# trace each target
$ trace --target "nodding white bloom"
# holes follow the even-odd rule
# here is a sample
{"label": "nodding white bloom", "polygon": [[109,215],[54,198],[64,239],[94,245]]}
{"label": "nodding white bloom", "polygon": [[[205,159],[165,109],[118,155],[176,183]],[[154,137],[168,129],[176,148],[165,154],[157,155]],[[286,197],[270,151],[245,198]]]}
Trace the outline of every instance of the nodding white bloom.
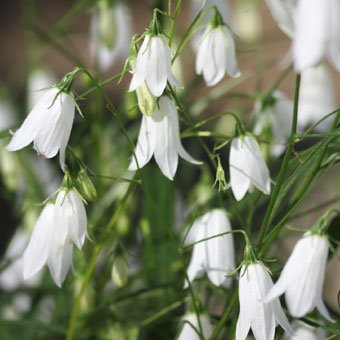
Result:
{"label": "nodding white bloom", "polygon": [[178,82],[172,72],[171,65],[171,53],[169,48],[165,42],[163,36],[151,36],[150,34],[146,34],[143,42],[138,52],[133,77],[130,84],[129,91],[134,91],[145,82],[153,96],[160,97],[163,93],[168,81],[174,86],[178,86]]}
{"label": "nodding white bloom", "polygon": [[[229,0],[206,0],[204,4],[203,10],[205,10],[212,6],[216,6],[224,22],[231,24],[231,12],[229,2]],[[191,0],[191,15],[193,21],[202,9],[203,2],[202,0]],[[202,34],[203,34],[202,30],[197,30],[194,35],[191,41],[195,52],[197,52],[200,46],[200,42]],[[209,24],[209,22],[213,14],[211,10],[207,15],[203,17],[200,26],[204,27]]]}
{"label": "nodding white bloom", "polygon": [[[164,175],[172,180],[176,172],[178,164],[178,155],[179,155],[186,160],[194,164],[202,164],[192,158],[183,147],[181,142],[179,129],[178,114],[176,107],[172,100],[167,96],[162,96],[159,100],[159,106],[152,116],[143,115],[142,121],[135,153],[135,157],[133,156],[128,170],[136,170],[142,167],[150,161],[152,155],[154,155],[156,162]],[[138,166],[135,158],[137,158]]]}
{"label": "nodding white bloom", "polygon": [[202,36],[201,41],[196,60],[196,73],[199,75],[203,74],[204,80],[208,86],[214,86],[224,77],[226,73],[233,77],[240,77],[240,72],[237,64],[234,39],[228,28],[224,25],[214,26],[210,25]]}
{"label": "nodding white bloom", "polygon": [[301,322],[297,322],[296,328],[295,326],[294,334],[287,339],[291,340],[322,340],[326,339],[326,333],[321,327],[317,328],[311,326],[305,323],[300,321]]}
{"label": "nodding white bloom", "polygon": [[243,198],[250,187],[251,183],[262,192],[266,194],[270,194],[270,176],[268,168],[264,160],[259,146],[256,140],[252,136],[245,135],[234,138],[231,143],[229,160],[230,170],[230,182],[233,193],[237,201]]}
{"label": "nodding white bloom", "polygon": [[[201,338],[200,333],[200,329],[197,317],[197,314],[191,313],[184,316],[182,320],[183,326],[177,339],[178,340],[200,340]],[[204,340],[207,339],[212,335],[213,331],[213,327],[209,319],[208,315],[204,314],[199,314],[199,318]]]}
{"label": "nodding white bloom", "polygon": [[279,279],[274,286],[269,292],[265,301],[270,301],[285,293],[285,298],[288,309],[291,315],[299,318],[304,316],[316,307],[325,319],[332,320],[324,304],[322,297],[322,291],[325,273],[328,251],[328,240],[326,236],[311,233],[307,232],[296,244],[292,253],[283,269]]}
{"label": "nodding white bloom", "polygon": [[106,0],[98,2],[97,10],[93,13],[91,23],[91,29],[90,50],[93,58],[101,71],[105,71],[118,59],[124,59],[129,55],[130,42],[132,35],[132,21],[131,14],[127,5],[125,5],[122,1],[114,2],[110,5]]}
{"label": "nodding white bloom", "polygon": [[241,269],[241,274],[239,282],[239,294],[240,312],[236,329],[236,340],[245,340],[251,328],[251,329],[256,340],[273,340],[275,335],[275,328],[279,323],[288,333],[292,334],[292,330],[288,321],[283,311],[278,298],[276,298],[269,303],[264,303],[263,300],[273,285],[273,283],[266,267],[260,262],[255,262],[253,263],[243,265]]}
{"label": "nodding white bloom", "polygon": [[85,238],[87,235],[87,221],[86,212],[85,208],[84,203],[80,195],[74,190],[68,190],[62,189],[57,196],[55,204],[55,222],[59,227],[58,240],[60,244],[64,244],[68,237],[80,250],[84,244]]}
{"label": "nodding white bloom", "polygon": [[25,147],[33,141],[35,150],[44,157],[49,158],[53,158],[59,151],[60,155],[60,166],[64,169],[65,159],[65,152],[72,128],[75,110],[75,101],[70,95],[64,92],[59,93],[59,89],[56,87],[50,89],[43,94],[38,102],[34,107],[25,120],[22,125],[14,134],[10,142],[6,148],[9,151],[16,151]]}
{"label": "nodding white bloom", "polygon": [[[201,242],[197,243],[193,246],[193,250],[191,260],[187,270],[188,278],[190,282],[206,273],[211,282],[217,286],[230,286],[231,280],[226,275],[232,272],[235,268],[234,247],[233,238],[231,234],[223,235]],[[208,212],[194,222],[187,237],[193,243],[220,234],[231,231],[230,223],[226,213],[220,209],[215,209]],[[185,288],[189,286],[186,280]]]}
{"label": "nodding white bloom", "polygon": [[340,41],[339,37],[340,27],[340,2],[337,0],[298,0],[295,16],[295,30],[293,42],[293,53],[294,65],[297,71],[300,72],[309,67],[314,66],[320,62],[324,56],[328,58],[340,72]]}
{"label": "nodding white bloom", "polygon": [[293,101],[289,99],[282,93],[276,90],[272,95],[271,102],[264,107],[260,101],[255,104],[255,110],[257,121],[253,132],[258,135],[268,128],[270,128],[272,138],[276,144],[271,146],[271,153],[276,156],[280,155],[285,149],[285,145],[290,135],[293,112]]}
{"label": "nodding white bloom", "polygon": [[272,15],[278,26],[281,30],[291,38],[293,37],[295,28],[294,16],[296,8],[296,4],[298,0],[266,0],[266,2]]}
{"label": "nodding white bloom", "polygon": [[[332,80],[328,69],[325,64],[319,64],[318,66],[309,68],[302,72],[299,100],[298,115],[298,127],[300,131],[303,131],[306,127],[315,123],[328,113],[335,111],[338,106],[335,96]],[[323,121],[315,127],[315,130],[320,131],[325,131],[329,129],[333,118],[332,116]]]}
{"label": "nodding white bloom", "polygon": [[55,222],[55,209],[54,204],[49,203],[44,208],[36,223],[29,243],[23,255],[23,276],[25,280],[28,279],[40,271],[45,264],[47,264],[50,270],[51,275],[55,283],[60,287],[65,278],[68,271],[72,263],[72,251],[73,247],[71,242],[67,239],[64,244],[60,244],[59,239],[60,227],[62,227]]}
{"label": "nodding white bloom", "polygon": [[[191,261],[187,270],[188,278],[190,282],[206,273],[210,281],[215,285],[228,287],[231,283],[231,279],[225,276],[235,270],[234,244],[232,234],[227,234],[222,236],[218,236],[209,240],[197,243],[193,247]],[[226,212],[220,209],[215,209],[208,212],[194,222],[188,236],[195,242],[220,234],[231,231],[230,223]],[[189,286],[187,280],[185,283],[185,288]]]}
{"label": "nodding white bloom", "polygon": [[48,70],[43,68],[39,68],[34,70],[29,74],[27,82],[27,106],[29,110],[32,110],[39,100],[44,92],[48,91],[49,88],[54,85],[57,81],[56,77]]}

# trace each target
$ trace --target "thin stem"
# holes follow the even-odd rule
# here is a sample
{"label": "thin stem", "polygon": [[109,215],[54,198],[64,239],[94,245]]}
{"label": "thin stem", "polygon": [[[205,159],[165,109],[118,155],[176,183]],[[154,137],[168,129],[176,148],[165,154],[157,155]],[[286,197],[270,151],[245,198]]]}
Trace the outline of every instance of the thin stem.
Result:
{"label": "thin stem", "polygon": [[293,117],[291,131],[287,148],[281,167],[275,187],[270,199],[264,218],[260,231],[257,243],[257,250],[259,250],[261,246],[265,236],[266,236],[271,219],[274,213],[274,208],[276,200],[281,190],[286,172],[289,162],[295,143],[295,139],[297,130],[298,110],[301,75],[297,74],[296,78],[295,87],[294,104]]}

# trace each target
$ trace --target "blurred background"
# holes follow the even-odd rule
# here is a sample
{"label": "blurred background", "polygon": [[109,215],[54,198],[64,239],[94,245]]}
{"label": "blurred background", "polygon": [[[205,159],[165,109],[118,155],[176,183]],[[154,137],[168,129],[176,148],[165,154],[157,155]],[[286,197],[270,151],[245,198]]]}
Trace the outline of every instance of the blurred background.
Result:
{"label": "blurred background", "polygon": [[[99,79],[106,80],[121,72],[128,54],[129,40],[134,33],[142,34],[149,23],[155,6],[167,10],[168,1],[124,1],[126,7],[110,24],[118,42],[121,36],[121,53],[101,56],[97,54],[99,48],[95,40],[94,25],[98,0],[53,1],[13,0],[0,2],[0,128],[1,132],[0,169],[0,252],[1,256],[0,293],[0,339],[63,338],[71,307],[71,300],[89,260],[88,256],[75,252],[74,261],[78,265],[62,290],[54,287],[45,270],[40,276],[25,284],[22,279],[19,259],[28,241],[30,233],[41,210],[41,203],[59,187],[62,178],[57,159],[47,160],[37,156],[31,147],[16,153],[9,153],[3,150],[9,139],[8,130],[17,128],[36,101],[39,91],[57,82],[77,65],[87,68]],[[174,184],[164,178],[153,163],[141,171],[146,191],[136,188],[117,221],[112,221],[114,214],[128,187],[127,183],[108,180],[97,177],[93,178],[98,192],[98,201],[87,206],[90,235],[96,242],[96,235],[112,222],[111,246],[106,245],[98,264],[95,283],[89,286],[82,302],[84,324],[91,325],[78,338],[119,339],[138,339],[138,327],[142,327],[146,339],[173,339],[178,319],[183,312],[186,298],[181,290],[183,280],[181,259],[169,238],[180,239],[189,213],[198,208],[219,205],[232,211],[234,203],[228,197],[214,198],[219,195],[213,185],[216,170],[210,165],[206,154],[193,138],[184,138],[184,145],[196,158],[204,161],[205,165],[198,169],[181,161]],[[201,78],[195,75],[194,60],[194,43],[186,45],[175,70],[183,86],[183,104],[195,122],[224,111],[236,112],[250,129],[253,123],[254,93],[262,93],[272,86],[287,67],[290,39],[277,27],[264,1],[236,0],[230,1],[226,13],[230,25],[236,33],[237,57],[242,76],[236,79],[226,77],[216,87],[207,88]],[[132,174],[126,171],[130,157],[130,149],[116,121],[100,94],[93,91],[84,100],[78,101],[85,118],[76,118],[70,144],[77,154],[94,173],[115,177],[132,178]],[[320,179],[288,224],[300,228],[309,228],[319,216],[330,207],[340,209],[340,168],[337,164]],[[119,84],[116,78],[104,87],[119,113],[134,142],[137,136],[141,116],[137,109],[135,95],[126,92],[131,78],[128,73]],[[326,303],[335,313],[340,313],[337,297],[340,286],[340,261],[333,255],[329,262],[324,291]],[[122,289],[110,281],[112,253],[123,244],[131,277]],[[282,261],[287,259],[300,234],[286,229],[269,255]],[[192,1],[184,1],[177,25],[178,43],[194,17]],[[230,135],[234,132],[234,120],[223,117],[209,125],[211,130]],[[293,99],[295,74],[291,71],[278,87],[288,98]],[[339,107],[340,76],[328,65],[330,71],[337,108]],[[75,85],[76,92],[79,96],[92,86],[88,79],[79,76]],[[211,313],[218,316],[222,308],[218,298],[226,293],[220,290],[210,303]],[[261,199],[253,221],[254,231],[261,223],[266,202]],[[154,322],[148,320],[159,308],[172,305],[170,319],[166,313]],[[297,144],[297,153],[318,142],[318,138]],[[226,151],[221,157],[224,168],[228,169],[228,155]],[[271,162],[271,169],[276,175],[279,163]],[[84,254],[90,253],[92,245],[89,241]],[[207,139],[205,143],[211,149],[214,142]],[[249,209],[249,203],[245,202],[240,209]],[[151,195],[153,203],[144,198]],[[191,258],[189,253],[183,262]],[[138,283],[141,276],[144,284]],[[157,214],[154,206],[157,202]]]}

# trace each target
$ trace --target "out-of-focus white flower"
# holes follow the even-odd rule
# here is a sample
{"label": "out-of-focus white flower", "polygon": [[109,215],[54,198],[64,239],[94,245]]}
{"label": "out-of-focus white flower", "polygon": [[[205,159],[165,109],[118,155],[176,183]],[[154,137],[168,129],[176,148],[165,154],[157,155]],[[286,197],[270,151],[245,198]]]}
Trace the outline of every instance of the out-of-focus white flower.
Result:
{"label": "out-of-focus white flower", "polygon": [[122,256],[121,255],[117,255],[113,263],[111,273],[111,277],[114,284],[118,287],[123,287],[126,283],[128,279],[128,268],[126,259]]}
{"label": "out-of-focus white flower", "polygon": [[53,85],[57,82],[56,78],[51,72],[46,69],[40,68],[34,70],[30,73],[28,77],[27,88],[28,93],[27,94],[27,108],[31,111],[37,103],[43,94],[45,92]]}
{"label": "out-of-focus white flower", "polygon": [[55,204],[55,223],[58,225],[59,231],[57,235],[57,240],[62,246],[69,238],[80,250],[84,244],[85,238],[87,235],[87,220],[85,207],[81,197],[75,190],[70,190],[62,189],[58,194]]}
{"label": "out-of-focus white flower", "polygon": [[142,121],[135,153],[138,163],[138,167],[134,155],[129,166],[129,170],[137,170],[139,165],[140,168],[147,164],[153,155],[154,155],[156,162],[164,175],[172,180],[176,172],[178,164],[178,155],[179,155],[186,160],[194,164],[200,164],[189,155],[182,146],[179,129],[178,114],[176,107],[172,100],[167,96],[162,96],[159,100],[159,106],[151,117],[143,115]]}
{"label": "out-of-focus white flower", "polygon": [[263,303],[263,300],[273,285],[273,283],[266,267],[260,262],[256,262],[243,265],[241,269],[241,274],[239,282],[239,294],[240,312],[236,329],[236,340],[245,340],[250,330],[251,329],[256,340],[273,340],[275,335],[275,328],[279,323],[288,333],[292,334],[293,332],[287,319],[283,311],[278,298],[276,298],[269,303]]}
{"label": "out-of-focus white flower", "polygon": [[[185,315],[181,322],[184,324],[177,339],[180,340],[199,340],[202,338],[199,334],[199,326],[198,322],[197,315],[193,313],[188,313],[190,314]],[[208,316],[205,314],[200,314],[199,318],[201,326],[204,339],[208,339],[212,335],[213,331],[213,327],[210,321]]]}
{"label": "out-of-focus white flower", "polygon": [[98,65],[99,69],[104,72],[118,59],[125,59],[128,55],[130,42],[132,35],[132,20],[130,11],[127,5],[123,3],[123,1],[114,2],[111,4],[104,0],[99,2],[96,11],[92,14],[91,29],[91,34],[90,47],[91,55]]}
{"label": "out-of-focus white flower", "polygon": [[241,75],[237,64],[234,39],[230,31],[225,25],[213,26],[210,25],[206,30],[201,39],[196,61],[196,74],[203,74],[204,79],[208,86],[216,85],[225,75],[226,73],[233,77],[237,77]]}
{"label": "out-of-focus white flower", "polygon": [[309,67],[317,65],[321,61],[323,57],[327,57],[340,72],[340,41],[339,37],[340,27],[340,2],[337,0],[298,0],[295,16],[295,29],[293,41],[293,56],[295,69],[300,72]]}
{"label": "out-of-focus white flower", "polygon": [[41,275],[37,275],[33,276],[30,280],[26,281],[23,280],[22,271],[23,273],[23,264],[21,256],[29,239],[29,234],[25,229],[19,228],[15,233],[6,251],[5,257],[6,261],[12,262],[1,272],[0,277],[0,286],[2,290],[7,291],[13,291],[25,283],[26,286],[33,286],[37,285],[41,278]]}
{"label": "out-of-focus white flower", "polygon": [[129,91],[134,91],[145,82],[151,92],[154,96],[159,97],[163,94],[165,88],[168,80],[174,87],[179,85],[172,72],[171,65],[171,53],[169,48],[165,42],[163,36],[151,36],[150,34],[146,34],[143,42],[138,52],[133,77],[130,84]]}
{"label": "out-of-focus white flower", "polygon": [[8,129],[12,127],[16,122],[17,121],[15,112],[13,107],[9,101],[1,96],[0,99],[0,132]]}
{"label": "out-of-focus white flower", "polygon": [[[336,110],[338,106],[336,100],[333,86],[331,76],[325,64],[321,64],[317,66],[309,68],[302,72],[299,100],[298,115],[298,126],[300,131],[303,131],[306,127],[315,123],[323,117],[323,116]],[[332,116],[323,121],[315,127],[315,130],[320,131],[325,131],[329,129],[333,118]]]}
{"label": "out-of-focus white flower", "polygon": [[250,187],[251,183],[262,192],[266,194],[270,194],[270,177],[268,168],[264,160],[257,142],[252,136],[245,135],[234,138],[231,143],[229,160],[230,170],[230,182],[233,193],[237,201],[243,198]]}
{"label": "out-of-focus white flower", "polygon": [[295,26],[294,19],[294,14],[296,9],[296,5],[298,0],[266,0],[267,4],[274,19],[281,30],[291,38],[293,37],[294,33]]}
{"label": "out-of-focus white flower", "polygon": [[[208,9],[209,7],[216,6],[218,10],[222,17],[223,21],[231,25],[230,11],[229,0],[206,0],[203,9],[204,10]],[[191,0],[191,13],[192,21],[196,17],[201,9],[203,4],[203,0]],[[197,52],[200,46],[200,42],[202,34],[202,31],[197,31],[194,36],[192,40],[193,48]],[[206,16],[205,16],[201,22],[201,27],[204,27],[210,22],[213,11],[209,11],[211,12]]]}
{"label": "out-of-focus white flower", "polygon": [[22,318],[23,314],[28,312],[30,310],[32,303],[32,298],[29,294],[25,293],[18,293],[20,294],[15,294],[12,300],[11,299],[11,304],[9,305],[2,306],[2,311],[1,315],[3,319],[8,320],[19,320]]}
{"label": "out-of-focus white flower", "polygon": [[60,155],[60,166],[64,169],[65,159],[65,152],[72,128],[75,110],[75,100],[68,94],[63,92],[59,93],[59,89],[56,87],[46,91],[24,121],[21,127],[16,131],[6,149],[9,151],[15,151],[23,148],[33,141],[35,150],[40,154],[47,158],[53,158],[59,151]]}
{"label": "out-of-focus white flower", "polygon": [[270,104],[269,102],[263,108],[263,103],[259,101],[255,103],[256,124],[253,132],[257,135],[261,133],[265,128],[270,128],[271,133],[273,140],[276,144],[272,145],[270,149],[273,155],[278,156],[285,150],[285,145],[290,135],[293,112],[293,101],[289,99],[282,93],[278,91],[275,91],[272,96]]}
{"label": "out-of-focus white flower", "polygon": [[322,297],[322,289],[325,276],[325,272],[328,252],[328,240],[326,236],[311,233],[307,232],[296,244],[292,253],[283,269],[279,279],[271,290],[269,291],[265,301],[271,301],[276,298],[285,293],[285,298],[288,309],[292,316],[299,318],[304,316],[316,307],[325,319],[332,320],[324,304]]}
{"label": "out-of-focus white flower", "polygon": [[295,328],[294,333],[292,336],[288,337],[289,340],[322,340],[326,339],[326,333],[321,327],[317,328],[315,328],[305,323],[300,321],[301,322],[297,322],[297,324]]}
{"label": "out-of-focus white flower", "polygon": [[[235,270],[234,244],[232,234],[225,234],[227,235],[220,236],[197,243],[193,246],[193,250],[191,260],[187,272],[188,278],[190,282],[206,273],[211,282],[217,286],[230,286],[231,280],[225,276]],[[220,234],[231,231],[230,223],[227,214],[222,209],[215,209],[208,212],[194,222],[188,236],[195,242]],[[185,287],[188,287],[188,281],[185,282]]]}
{"label": "out-of-focus white flower", "polygon": [[23,276],[25,280],[31,277],[40,271],[45,264],[47,264],[50,270],[51,275],[56,285],[61,286],[72,263],[72,253],[73,247],[72,243],[68,238],[63,245],[59,242],[60,238],[59,234],[61,231],[62,226],[58,225],[55,220],[55,209],[54,204],[49,203],[44,208],[35,226],[29,243],[23,255]]}

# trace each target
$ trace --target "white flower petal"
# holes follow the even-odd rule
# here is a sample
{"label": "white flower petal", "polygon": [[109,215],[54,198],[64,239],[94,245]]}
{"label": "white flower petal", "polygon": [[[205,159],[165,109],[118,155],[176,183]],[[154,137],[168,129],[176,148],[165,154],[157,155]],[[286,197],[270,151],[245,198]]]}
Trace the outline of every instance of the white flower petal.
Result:
{"label": "white flower petal", "polygon": [[51,245],[53,241],[54,217],[54,204],[47,204],[42,211],[37,221],[35,226],[29,243],[23,255],[23,276],[25,280],[31,277],[35,274],[40,271],[42,267],[46,264],[50,253]]}
{"label": "white flower petal", "polygon": [[166,64],[171,58],[169,49],[162,40],[161,38],[156,36],[150,39],[150,45],[146,53],[148,58],[147,61],[146,79],[146,83],[151,93],[156,97],[160,97],[164,91],[167,83],[167,74],[169,65]]}
{"label": "white flower petal", "polygon": [[231,188],[236,199],[236,200],[240,201],[244,196],[248,190],[251,182],[250,178],[248,174],[248,162],[247,155],[243,146],[243,141],[239,138],[234,138],[231,143],[229,160],[230,168],[230,180]]}
{"label": "white flower petal", "polygon": [[240,77],[241,73],[239,69],[236,57],[236,51],[234,39],[233,35],[231,33],[227,27],[224,27],[223,32],[225,34],[226,38],[225,44],[227,45],[226,48],[226,71],[231,77],[235,78]]}
{"label": "white flower petal", "polygon": [[[128,169],[132,171],[142,167],[149,162],[154,152],[155,146],[155,136],[157,132],[155,129],[154,118],[143,115],[142,120],[140,131],[139,133],[137,145],[135,151],[135,157],[133,155]],[[138,162],[138,166],[135,158],[136,157]]]}
{"label": "white flower petal", "polygon": [[330,27],[329,48],[329,56],[331,61],[338,71],[340,71],[340,41],[339,37],[340,27],[340,2],[337,0],[329,0],[329,23]]}
{"label": "white flower petal", "polygon": [[59,287],[61,287],[63,282],[64,281],[69,270],[72,264],[72,258],[73,246],[71,241],[67,240],[64,245],[60,245],[56,243],[53,244],[48,262],[49,269],[52,277],[55,283]]}

